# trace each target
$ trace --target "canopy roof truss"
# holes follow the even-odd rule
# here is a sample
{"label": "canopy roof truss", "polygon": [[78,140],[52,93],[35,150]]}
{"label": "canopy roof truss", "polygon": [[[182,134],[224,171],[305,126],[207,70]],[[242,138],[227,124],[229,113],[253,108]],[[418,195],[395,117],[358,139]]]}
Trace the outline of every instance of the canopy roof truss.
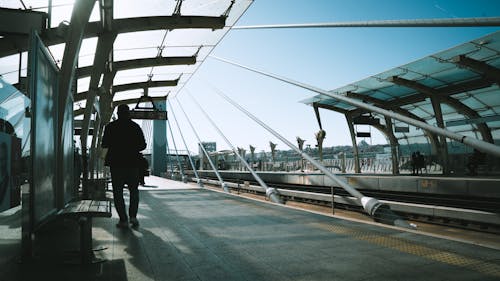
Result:
{"label": "canopy roof truss", "polygon": [[[455,132],[477,137],[491,143],[500,141],[500,31],[475,40],[367,78],[333,90],[329,93],[346,96],[426,122]],[[341,113],[351,118],[369,113],[365,110],[328,96],[318,95],[302,102],[318,108],[323,108]],[[424,135],[431,138],[430,143],[436,142],[436,138],[424,130],[413,129],[406,132],[393,132],[397,139],[419,138]],[[386,126],[387,120],[382,116],[375,113],[370,113],[373,117],[381,119],[381,126]],[[398,121],[393,120],[391,127],[409,126]]]}

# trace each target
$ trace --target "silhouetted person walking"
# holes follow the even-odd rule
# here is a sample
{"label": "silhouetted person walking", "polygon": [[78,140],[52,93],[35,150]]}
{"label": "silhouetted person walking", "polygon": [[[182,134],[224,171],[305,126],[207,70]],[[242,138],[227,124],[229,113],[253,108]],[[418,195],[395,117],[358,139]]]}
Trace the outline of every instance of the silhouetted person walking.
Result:
{"label": "silhouetted person walking", "polygon": [[123,189],[127,184],[130,194],[129,214],[130,222],[134,228],[139,225],[137,218],[139,195],[138,187],[139,181],[140,165],[140,152],[146,148],[146,142],[142,131],[138,124],[137,124],[130,119],[129,109],[127,105],[120,105],[118,108],[118,120],[112,122],[107,125],[105,129],[102,141],[102,147],[108,148],[105,164],[110,166],[112,181],[114,201],[115,207],[119,216],[120,220],[116,227],[128,227],[128,217],[126,212],[123,194]]}

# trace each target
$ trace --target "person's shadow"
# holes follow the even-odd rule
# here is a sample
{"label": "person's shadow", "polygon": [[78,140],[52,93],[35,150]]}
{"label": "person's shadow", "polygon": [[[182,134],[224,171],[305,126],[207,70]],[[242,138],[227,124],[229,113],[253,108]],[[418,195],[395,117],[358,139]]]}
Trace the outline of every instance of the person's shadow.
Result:
{"label": "person's shadow", "polygon": [[178,251],[174,246],[149,230],[144,228],[139,227],[121,231],[121,236],[126,242],[125,252],[130,256],[129,262],[134,266],[130,267],[138,270],[143,274],[155,280],[164,280],[169,279],[173,280],[184,279],[187,277],[194,278],[196,277],[189,267],[183,260]]}

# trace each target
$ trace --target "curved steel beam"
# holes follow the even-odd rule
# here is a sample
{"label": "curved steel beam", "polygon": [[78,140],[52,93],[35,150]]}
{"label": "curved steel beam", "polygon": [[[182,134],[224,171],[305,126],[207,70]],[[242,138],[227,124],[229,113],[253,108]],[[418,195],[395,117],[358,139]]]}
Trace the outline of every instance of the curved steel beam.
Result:
{"label": "curved steel beam", "polygon": [[[129,90],[149,88],[160,87],[177,86],[179,79],[175,79],[177,80],[169,80],[151,81],[132,83],[126,84],[122,84],[113,86],[113,93],[115,93]],[[74,102],[78,102],[87,99],[87,96],[89,92],[82,92],[74,96]],[[106,93],[104,94],[108,94],[110,93]]]}
{"label": "curved steel beam", "polygon": [[399,174],[399,165],[398,152],[399,142],[397,138],[395,137],[394,132],[392,119],[388,117],[384,117],[385,119],[386,126],[385,127],[387,136],[388,136],[391,147],[391,152],[392,170],[392,174],[395,175]]}
{"label": "curved steel beam", "polygon": [[[139,98],[132,98],[134,99],[117,100],[112,102],[112,106],[113,108],[119,105],[124,104],[129,104],[127,105],[133,104],[137,104],[137,103],[139,100]],[[166,100],[167,96],[161,96],[159,97],[152,97],[153,102],[157,102],[164,101]]]}
{"label": "curved steel beam", "polygon": [[121,92],[130,90],[139,89],[149,88],[160,87],[177,86],[179,81],[179,79],[175,79],[177,80],[170,80],[154,81],[150,81],[133,83],[117,85],[113,86],[113,90],[112,88],[113,93]]}
{"label": "curved steel beam", "polygon": [[[114,19],[112,25],[112,32],[121,33],[156,30],[163,29],[171,30],[176,29],[191,29],[196,28],[203,29],[205,28],[214,30],[224,28],[227,16],[210,17],[204,16],[156,16],[152,17],[143,17],[119,19]],[[0,40],[0,57],[2,57],[22,52],[27,51],[28,47],[28,36],[8,35]],[[41,35],[44,44],[48,46],[65,43],[65,34],[68,26],[62,26],[45,30]],[[103,33],[104,29],[101,22],[88,22],[83,38],[96,37]]]}
{"label": "curved steel beam", "polygon": [[396,150],[399,145],[398,139],[394,136],[392,122],[391,118],[385,117],[385,119],[386,125],[378,124],[373,124],[369,126],[372,126],[384,135],[388,141],[391,147],[392,174],[394,175],[399,174],[399,169],[398,165],[399,161],[398,162]]}
{"label": "curved steel beam", "polygon": [[[75,69],[77,64],[78,56],[83,39],[85,29],[96,1],[76,1],[71,14],[71,23],[67,28],[62,37],[65,42],[69,42],[65,45],[58,85],[58,104],[56,108],[63,109],[58,111],[57,125],[56,154],[57,170],[62,171],[65,164],[69,164],[64,157],[64,153],[65,147],[62,143],[71,143],[73,140],[72,135],[69,141],[63,130],[63,124],[66,114],[66,106],[72,94],[71,90],[75,77]],[[58,208],[62,208],[66,197],[62,188],[56,188],[56,204]],[[60,173],[56,182],[64,182],[64,176]]]}
{"label": "curved steel beam", "polygon": [[459,55],[451,59],[452,62],[462,67],[465,67],[486,77],[493,80],[498,84],[500,84],[500,69],[486,63],[486,62],[473,59],[468,57],[464,55]]}
{"label": "curved steel beam", "polygon": [[[139,100],[139,98],[133,98],[135,99],[117,100],[112,102],[112,110],[110,111],[113,111],[115,107],[121,104],[129,104],[127,105],[133,104],[137,104],[137,103]],[[85,110],[85,108],[81,108],[73,111],[75,117],[76,116],[83,115]],[[152,97],[153,101],[155,102],[160,101],[164,101],[166,98],[166,96],[163,96],[159,97]]]}
{"label": "curved steel beam", "polygon": [[[89,90],[86,101],[86,105],[94,104],[98,91],[102,91],[105,89],[100,89],[98,88],[101,75],[106,69],[106,64],[109,60],[108,61],[109,56],[112,51],[114,42],[116,38],[117,34],[113,32],[104,32],[98,39],[96,50],[93,63],[93,68],[89,85]],[[87,148],[87,139],[91,116],[93,112],[93,107],[86,107],[86,111],[85,111],[83,124],[80,136],[82,149],[83,156],[85,152],[83,148]],[[96,142],[95,141],[95,134],[92,139],[92,143]],[[91,145],[90,149],[94,148]],[[91,157],[93,157],[91,152]]]}
{"label": "curved steel beam", "polygon": [[[398,107],[392,109],[393,103],[392,101],[388,102],[376,98],[351,92],[346,92],[347,96],[353,98],[366,102],[368,102],[372,104],[385,109],[390,110],[405,116],[416,120],[421,122],[428,123],[424,119],[416,115],[405,109]],[[437,135],[430,131],[423,128],[424,133],[428,138],[430,142],[435,153],[440,153],[439,144],[438,140]],[[365,112],[371,112],[363,108],[359,108],[350,112],[354,115],[359,115]]]}
{"label": "curved steel beam", "polygon": [[[438,91],[434,89],[422,84],[415,81],[402,78],[401,77],[393,76],[387,80],[395,84],[413,89],[423,94],[432,99],[436,99],[440,102],[447,104],[451,107],[455,109],[457,113],[462,114],[472,119],[479,118],[481,117],[477,112],[456,99],[449,96],[441,96]],[[478,130],[479,130],[484,141],[491,143],[493,143],[493,138],[489,126],[485,123],[477,123]],[[438,123],[442,123],[442,127],[444,128],[444,120],[438,120]]]}
{"label": "curved steel beam", "polygon": [[[179,65],[192,65],[196,63],[196,56],[186,56],[184,57],[159,57],[138,59],[121,61],[117,61],[113,63],[113,71],[119,71],[138,68],[158,66]],[[78,68],[77,72],[78,78],[81,78],[90,76],[93,70],[94,66],[89,66],[85,67]]]}

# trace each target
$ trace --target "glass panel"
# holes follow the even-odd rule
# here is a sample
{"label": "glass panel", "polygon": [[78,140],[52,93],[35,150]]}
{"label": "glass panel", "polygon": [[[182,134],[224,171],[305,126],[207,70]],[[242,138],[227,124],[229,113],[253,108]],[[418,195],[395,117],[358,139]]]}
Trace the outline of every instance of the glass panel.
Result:
{"label": "glass panel", "polygon": [[48,46],[50,53],[59,67],[60,67],[62,59],[63,59],[65,44],[66,43],[61,43],[63,44],[60,44]]}
{"label": "glass panel", "polygon": [[432,76],[436,79],[440,80],[448,84],[454,83],[456,82],[463,81],[480,78],[478,74],[468,70],[462,70],[458,68],[453,68],[455,69],[451,69],[432,74]]}
{"label": "glass panel", "polygon": [[86,107],[86,100],[82,100],[80,101],[74,102],[73,110],[76,110],[81,109]]}
{"label": "glass panel", "polygon": [[500,105],[500,101],[499,94],[500,96],[500,91],[497,90],[497,91],[486,92],[474,94],[476,95],[473,96],[483,103],[488,105],[490,106],[494,106],[496,107]]}
{"label": "glass panel", "polygon": [[130,48],[122,46],[121,48],[115,46],[117,46],[115,43],[114,56],[114,60],[117,61],[123,61],[144,58],[151,58],[155,57],[158,53],[158,47],[156,46],[140,47],[134,48]]}
{"label": "glass panel", "polygon": [[29,152],[29,142],[30,120],[31,119],[25,118],[25,108],[29,106],[30,102],[29,98],[20,92],[4,79],[0,78],[0,119],[6,120],[14,127],[14,131],[17,137],[21,138],[22,140],[23,155]]}
{"label": "glass panel", "polygon": [[[114,48],[121,49],[133,49],[149,47],[156,47],[161,46],[163,38],[165,34],[165,30],[154,30],[150,31],[131,32],[118,34],[117,38],[115,40],[114,44]],[[155,52],[156,57],[157,52]]]}
{"label": "glass panel", "polygon": [[91,77],[84,77],[86,78],[82,78],[78,79],[77,86],[77,93],[87,92],[89,90],[90,78]]}
{"label": "glass panel", "polygon": [[96,50],[98,38],[96,37],[94,38],[88,38],[83,40],[81,46],[79,55],[78,66],[81,67],[93,65],[94,61],[94,57]]}
{"label": "glass panel", "polygon": [[143,96],[143,90],[141,89],[137,90],[133,90],[120,92],[115,93],[115,95],[113,99],[114,101],[131,99],[138,98],[142,96]]}
{"label": "glass panel", "polygon": [[[443,116],[448,115],[451,113],[455,113],[456,111],[455,109],[451,107],[447,104],[443,103],[441,103],[441,108],[442,114]],[[430,108],[432,109],[432,104]]]}
{"label": "glass panel", "polygon": [[17,54],[13,55],[0,58],[0,73],[1,77],[5,82],[10,84],[14,84],[18,82],[19,70],[18,72],[19,64],[19,56],[20,55]]}
{"label": "glass panel", "polygon": [[120,5],[114,5],[113,14],[115,19],[124,18],[139,17],[171,15],[173,12],[177,1],[149,0],[146,5],[143,1],[127,0],[120,0]]}

